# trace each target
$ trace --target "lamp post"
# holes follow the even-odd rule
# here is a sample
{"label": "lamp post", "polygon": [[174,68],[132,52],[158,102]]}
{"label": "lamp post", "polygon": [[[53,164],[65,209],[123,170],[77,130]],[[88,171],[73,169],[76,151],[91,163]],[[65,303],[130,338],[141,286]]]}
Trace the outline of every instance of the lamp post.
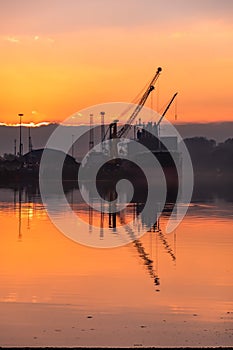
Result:
{"label": "lamp post", "polygon": [[93,122],[93,114],[90,114],[90,133],[89,137],[90,135],[89,142],[89,150],[91,150],[94,146],[94,137]]}
{"label": "lamp post", "polygon": [[73,158],[74,156],[74,135],[72,135],[72,147],[71,152]]}
{"label": "lamp post", "polygon": [[19,156],[22,156],[22,145],[23,147],[22,142],[22,119],[23,115],[24,114],[20,113],[18,115],[20,118],[20,133],[19,138],[20,136],[19,143]]}
{"label": "lamp post", "polygon": [[101,118],[101,144],[102,152],[104,152],[104,147],[103,143],[105,135],[105,125],[104,120],[105,112],[100,112]]}

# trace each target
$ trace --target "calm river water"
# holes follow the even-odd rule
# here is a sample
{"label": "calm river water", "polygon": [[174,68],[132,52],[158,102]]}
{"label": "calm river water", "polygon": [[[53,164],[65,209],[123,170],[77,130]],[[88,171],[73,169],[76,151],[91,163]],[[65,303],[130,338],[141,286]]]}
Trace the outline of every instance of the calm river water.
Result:
{"label": "calm river water", "polygon": [[[61,233],[51,222],[41,200],[39,191],[36,187],[16,188],[0,188],[0,221],[1,225],[0,246],[0,276],[1,280],[0,297],[0,346],[39,346],[47,345],[72,346],[91,345],[114,346],[199,345],[233,345],[232,329],[233,309],[233,203],[215,198],[209,201],[192,203],[183,221],[173,233],[166,234],[165,229],[169,216],[171,204],[166,205],[166,210],[152,228],[140,238],[122,247],[107,249],[93,248],[74,242]],[[89,210],[79,200],[80,194],[78,189],[70,188],[67,192],[67,197],[73,209],[90,227],[91,236],[91,224],[98,228],[100,239],[104,240],[103,228],[107,226],[113,235],[122,218]],[[125,221],[138,214],[141,203],[131,203],[124,217]],[[139,215],[135,227],[138,232],[147,225],[147,219]],[[57,214],[61,219],[64,215],[62,206],[58,203]],[[153,327],[161,332],[153,331]]]}

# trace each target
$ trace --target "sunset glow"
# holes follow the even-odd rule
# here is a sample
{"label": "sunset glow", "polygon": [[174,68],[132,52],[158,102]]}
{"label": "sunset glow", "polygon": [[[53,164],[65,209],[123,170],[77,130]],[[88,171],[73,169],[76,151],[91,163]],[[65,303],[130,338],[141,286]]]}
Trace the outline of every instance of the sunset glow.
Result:
{"label": "sunset glow", "polygon": [[[178,118],[180,122],[207,122],[232,120],[233,112],[232,100],[233,80],[232,60],[233,56],[232,1],[177,1],[173,3],[169,1],[151,1],[131,0],[114,2],[105,0],[69,1],[27,1],[10,0],[1,4],[0,61],[1,89],[0,122],[5,123],[18,123],[18,112],[24,113],[24,123],[40,123],[46,121],[54,122],[61,121],[76,112],[91,105],[108,102],[131,102],[144,86],[153,76],[158,66],[163,68],[156,94],[153,100],[153,109],[157,110],[177,91],[179,92],[178,105]],[[169,120],[174,121],[174,109],[168,115]]]}
{"label": "sunset glow", "polygon": [[[21,126],[28,127],[36,127],[45,126],[50,124],[50,122],[43,122],[37,123],[32,122],[28,123],[21,123]],[[0,123],[0,126],[12,126],[16,127],[20,126],[20,123]]]}

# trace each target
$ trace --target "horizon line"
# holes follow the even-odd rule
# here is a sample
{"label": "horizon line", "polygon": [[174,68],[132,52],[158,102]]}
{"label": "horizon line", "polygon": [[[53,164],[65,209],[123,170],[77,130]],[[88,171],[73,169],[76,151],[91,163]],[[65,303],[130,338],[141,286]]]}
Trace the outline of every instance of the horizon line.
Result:
{"label": "horizon line", "polygon": [[[63,122],[53,121],[42,121],[44,122],[33,123],[35,122],[25,123],[21,123],[21,126],[24,127],[37,128],[37,127],[53,125],[73,126],[90,126],[90,124],[88,123],[84,124],[84,123],[78,125],[68,124],[63,124]],[[193,122],[195,121],[185,122],[175,121],[175,122],[171,124],[179,125],[183,125],[198,124],[216,124],[233,123],[233,120],[226,120],[222,121],[212,121],[214,122],[203,121]],[[8,123],[0,122],[0,126],[13,127],[19,127],[20,125],[20,123]],[[105,125],[108,125],[110,123],[105,123]],[[99,124],[94,124],[97,125],[101,125]]]}

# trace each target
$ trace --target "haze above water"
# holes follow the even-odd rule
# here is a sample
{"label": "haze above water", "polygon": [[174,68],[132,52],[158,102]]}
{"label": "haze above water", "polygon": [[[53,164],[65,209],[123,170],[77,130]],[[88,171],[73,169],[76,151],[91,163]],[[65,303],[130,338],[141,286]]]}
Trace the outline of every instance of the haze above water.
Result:
{"label": "haze above water", "polygon": [[[232,345],[233,293],[233,258],[232,254],[233,238],[232,231],[233,215],[232,211],[233,203],[218,199],[192,203],[185,218],[178,228],[172,234],[166,234],[165,229],[172,205],[167,205],[166,210],[155,225],[141,238],[123,247],[111,249],[102,249],[90,248],[71,241],[55,228],[48,217],[37,189],[31,188],[0,189],[0,218],[1,222],[0,267],[1,284],[0,295],[0,345],[5,346],[94,346],[173,346],[197,345],[201,346]],[[79,202],[80,194],[79,189],[71,189],[66,192],[67,198],[76,214],[86,222],[94,225],[100,229],[100,239],[105,239],[101,234],[101,227],[110,227],[109,232],[115,235],[112,218],[105,214],[104,218],[97,212],[91,212]],[[139,215],[141,203],[131,203],[125,213],[125,218],[129,220],[136,215],[138,216],[135,232],[147,227],[147,219]],[[60,206],[57,213],[62,218],[64,214]],[[120,217],[116,215],[116,224],[120,225]],[[87,234],[92,235],[91,229]]]}

